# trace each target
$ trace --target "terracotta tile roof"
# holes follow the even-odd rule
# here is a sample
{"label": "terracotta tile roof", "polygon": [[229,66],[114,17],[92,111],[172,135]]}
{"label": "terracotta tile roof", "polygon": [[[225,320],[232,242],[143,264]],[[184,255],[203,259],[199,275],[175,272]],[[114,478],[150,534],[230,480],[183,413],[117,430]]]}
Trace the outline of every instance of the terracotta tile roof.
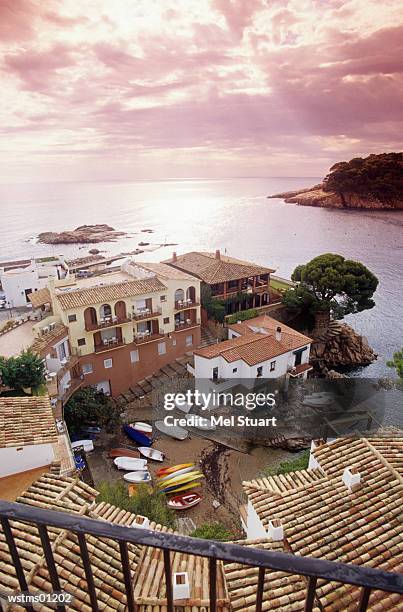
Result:
{"label": "terracotta tile roof", "polygon": [[43,288],[28,295],[29,300],[32,304],[33,308],[38,308],[47,304],[51,304],[51,296],[50,292],[48,288]]}
{"label": "terracotta tile roof", "polygon": [[166,286],[161,281],[156,278],[149,278],[151,279],[131,280],[110,284],[100,285],[74,290],[58,291],[56,295],[62,309],[67,310],[89,305],[106,303],[110,301],[166,290]]}
{"label": "terracotta tile roof", "polygon": [[[265,492],[282,493],[297,488],[303,488],[308,485],[321,479],[326,478],[325,474],[320,468],[310,470],[301,470],[289,473],[262,477],[263,478],[243,482],[243,487],[248,496],[258,491]],[[254,499],[258,499],[257,495]]]}
{"label": "terracotta tile roof", "polygon": [[53,347],[57,342],[62,340],[64,337],[68,337],[68,331],[67,327],[60,323],[57,323],[54,329],[40,336],[35,339],[31,346],[32,351],[33,351],[40,355],[44,353],[48,352],[49,348]]}
{"label": "terracotta tile roof", "polygon": [[165,279],[184,280],[188,280],[195,281],[199,284],[200,279],[193,276],[191,274],[169,265],[165,263],[147,263],[135,261],[134,260],[133,265],[137,265],[145,269],[155,273],[159,277]]}
{"label": "terracotta tile roof", "polygon": [[31,445],[57,443],[58,437],[55,422],[50,401],[48,397],[0,397],[0,448]]}
{"label": "terracotta tile roof", "polygon": [[[238,333],[243,332],[241,336],[208,346],[194,351],[194,354],[210,359],[220,355],[230,363],[241,359],[250,365],[254,365],[307,345],[311,343],[311,339],[269,317],[264,315],[238,325],[228,326],[232,329],[237,328]],[[281,340],[277,340],[275,336],[275,330],[279,325],[282,329]]]}
{"label": "terracotta tile roof", "polygon": [[172,258],[163,262],[190,273],[198,277],[203,281],[209,284],[215,284],[227,281],[241,279],[252,276],[274,272],[273,269],[223,255],[220,255],[220,259],[216,258],[215,253],[199,252],[194,252],[178,255],[175,262]]}
{"label": "terracotta tile roof", "polygon": [[[349,563],[364,564],[390,571],[399,572],[403,570],[403,529],[401,519],[401,501],[403,497],[403,484],[396,468],[396,449],[402,448],[402,440],[382,438],[368,439],[348,439],[344,438],[318,447],[313,453],[325,475],[294,487],[280,489],[278,479],[273,485],[271,481],[265,491],[260,481],[258,487],[245,483],[248,496],[263,525],[267,528],[269,520],[280,519],[284,529],[284,545],[294,554],[317,557]],[[317,591],[317,601],[326,611],[356,610],[360,591],[354,587],[324,583],[320,581]],[[371,596],[369,610],[403,609],[402,597],[375,592]],[[361,482],[358,488],[349,492],[341,477],[346,467],[356,467],[361,475]],[[275,609],[270,595],[265,596],[266,610]],[[297,484],[294,473],[291,478]],[[306,472],[301,478],[306,479]]]}

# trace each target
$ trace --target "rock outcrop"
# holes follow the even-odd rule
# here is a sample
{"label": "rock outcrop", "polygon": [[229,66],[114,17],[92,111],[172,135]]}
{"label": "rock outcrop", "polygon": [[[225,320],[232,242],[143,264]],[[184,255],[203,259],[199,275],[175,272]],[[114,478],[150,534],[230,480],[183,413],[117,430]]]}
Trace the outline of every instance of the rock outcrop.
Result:
{"label": "rock outcrop", "polygon": [[126,232],[116,230],[112,227],[106,224],[98,224],[96,225],[83,225],[71,230],[60,232],[43,232],[38,235],[38,240],[40,243],[51,244],[88,244],[104,242],[110,242],[115,241],[119,238],[126,236]]}
{"label": "rock outcrop", "polygon": [[312,335],[314,341],[311,348],[310,359],[314,366],[316,371],[320,373],[327,373],[328,370],[343,367],[355,367],[368,365],[377,359],[377,355],[369,345],[367,339],[359,334],[350,326],[345,323],[341,323],[337,321],[331,321],[328,328],[324,331],[314,331]]}
{"label": "rock outcrop", "polygon": [[309,206],[344,209],[361,209],[384,210],[399,210],[403,209],[403,200],[395,200],[392,202],[385,202],[370,196],[362,196],[352,193],[338,193],[331,191],[325,191],[323,182],[310,188],[294,191],[286,192],[268,196],[270,198],[281,198],[287,203],[292,203],[304,206]]}

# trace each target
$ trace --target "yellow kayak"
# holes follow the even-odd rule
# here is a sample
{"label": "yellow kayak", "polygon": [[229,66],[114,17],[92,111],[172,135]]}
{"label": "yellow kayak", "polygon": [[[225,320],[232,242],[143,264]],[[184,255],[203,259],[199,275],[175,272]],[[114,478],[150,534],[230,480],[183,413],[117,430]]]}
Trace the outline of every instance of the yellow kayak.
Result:
{"label": "yellow kayak", "polygon": [[172,473],[185,468],[194,467],[195,463],[186,463],[184,464],[180,464],[173,466],[159,469],[156,473],[157,477],[160,477],[165,476]]}
{"label": "yellow kayak", "polygon": [[181,492],[189,489],[201,486],[201,483],[199,482],[191,482],[176,488],[175,486],[175,490],[173,490],[168,494],[176,494],[177,492]]}
{"label": "yellow kayak", "polygon": [[174,477],[171,479],[158,484],[158,488],[166,488],[190,482],[196,479],[202,478],[205,476],[199,471],[195,471],[189,473]]}

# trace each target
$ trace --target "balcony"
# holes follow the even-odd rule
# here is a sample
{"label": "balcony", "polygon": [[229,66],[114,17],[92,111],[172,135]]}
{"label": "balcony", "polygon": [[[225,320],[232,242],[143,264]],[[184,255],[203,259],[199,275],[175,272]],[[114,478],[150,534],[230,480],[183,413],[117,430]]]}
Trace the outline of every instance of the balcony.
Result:
{"label": "balcony", "polygon": [[126,317],[110,316],[100,320],[99,323],[94,323],[86,322],[85,327],[86,331],[95,331],[113,327],[116,326],[131,322],[131,317]]}
{"label": "balcony", "polygon": [[71,378],[69,382],[63,387],[65,388],[60,390],[59,398],[63,403],[67,402],[73,393],[78,390],[78,388],[82,385],[84,381],[84,376]]}
{"label": "balcony", "polygon": [[178,322],[175,321],[175,331],[183,331],[183,330],[195,327],[200,324],[195,321],[193,321],[189,319],[185,320],[182,320]]}
{"label": "balcony", "polygon": [[78,364],[79,360],[78,356],[76,355],[70,355],[68,358],[61,360],[62,367],[61,368],[57,373],[57,380],[61,380],[66,373],[71,370],[74,366]]}
{"label": "balcony", "polygon": [[200,303],[196,301],[193,301],[189,299],[186,299],[182,301],[175,301],[175,310],[184,310],[197,307],[200,306]]}
{"label": "balcony", "polygon": [[116,338],[106,339],[100,344],[95,344],[94,347],[94,352],[97,353],[108,351],[113,349],[118,348],[126,344],[124,339],[119,339],[115,337]]}
{"label": "balcony", "polygon": [[139,309],[138,311],[134,311],[132,316],[134,321],[145,320],[155,318],[161,316],[162,312],[162,308],[145,308],[143,309]]}
{"label": "balcony", "polygon": [[134,336],[133,341],[136,344],[142,344],[153,341],[165,338],[165,334],[157,332],[152,333],[150,332],[140,332]]}
{"label": "balcony", "polygon": [[173,553],[201,556],[208,559],[208,600],[205,607],[214,612],[223,605],[218,598],[219,561],[238,564],[257,571],[254,601],[249,604],[257,612],[261,612],[264,592],[267,587],[266,571],[283,572],[304,580],[306,584],[305,602],[300,601],[300,607],[307,612],[317,609],[318,596],[316,591],[324,582],[351,585],[357,589],[357,611],[364,612],[368,609],[370,595],[374,591],[403,594],[403,575],[356,564],[349,564],[220,542],[214,542],[166,532],[153,531],[142,527],[125,526],[74,514],[0,500],[0,516],[2,527],[2,534],[14,564],[20,592],[27,593],[31,585],[25,557],[20,556],[19,532],[14,521],[28,523],[38,529],[40,545],[43,551],[44,565],[49,575],[50,589],[55,592],[62,592],[62,581],[65,570],[54,551],[52,533],[56,529],[75,535],[78,541],[77,550],[84,570],[80,585],[88,594],[92,610],[97,611],[105,608],[105,601],[98,598],[99,581],[98,568],[92,564],[92,552],[94,537],[119,542],[120,555],[115,571],[120,571],[123,577],[126,609],[130,612],[134,612],[140,602],[136,600],[128,548],[128,544],[151,547],[158,551],[163,551],[163,570],[159,579],[166,584],[163,607],[169,612],[174,612],[175,605],[192,605],[185,602],[174,601],[173,577]]}

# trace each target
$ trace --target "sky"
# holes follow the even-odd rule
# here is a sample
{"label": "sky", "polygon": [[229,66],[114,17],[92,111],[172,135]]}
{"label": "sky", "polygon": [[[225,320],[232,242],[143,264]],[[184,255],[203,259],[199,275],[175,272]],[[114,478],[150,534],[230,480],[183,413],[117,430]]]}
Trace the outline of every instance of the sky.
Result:
{"label": "sky", "polygon": [[178,0],[0,0],[0,62],[1,80],[0,131],[0,182],[133,180],[178,177],[323,176],[334,162],[362,155],[401,149],[403,129],[403,11],[399,0]]}

